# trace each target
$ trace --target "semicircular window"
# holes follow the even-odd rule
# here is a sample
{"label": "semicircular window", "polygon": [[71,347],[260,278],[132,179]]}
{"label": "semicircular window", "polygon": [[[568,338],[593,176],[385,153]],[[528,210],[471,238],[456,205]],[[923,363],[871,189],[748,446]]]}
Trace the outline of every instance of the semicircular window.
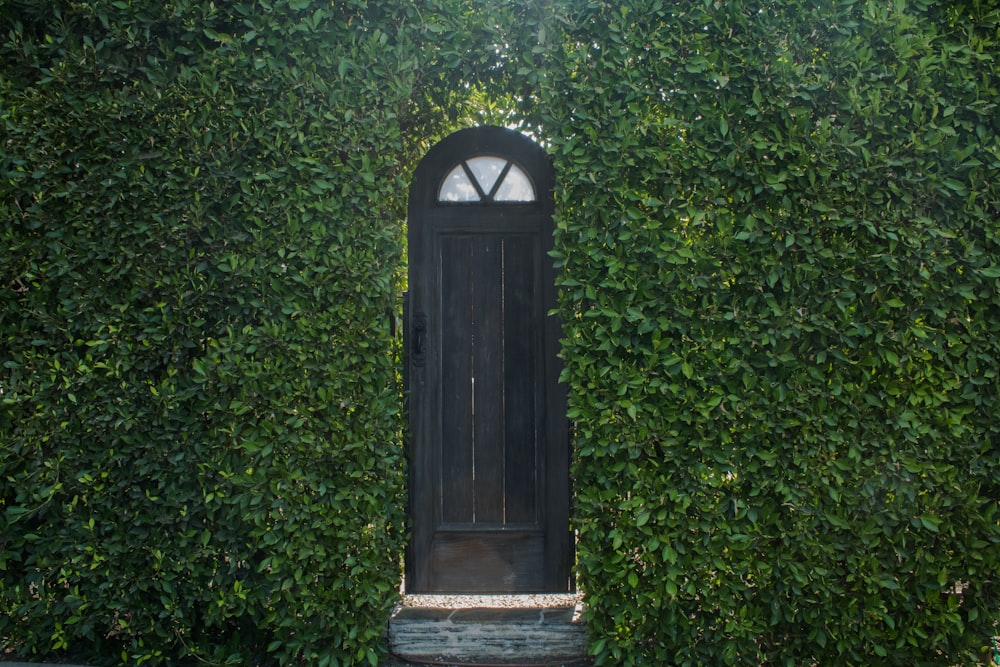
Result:
{"label": "semicircular window", "polygon": [[516,164],[503,158],[492,156],[478,156],[466,160],[455,166],[442,181],[438,194],[438,201],[450,203],[493,202],[523,203],[534,202],[536,198],[534,188],[527,174]]}

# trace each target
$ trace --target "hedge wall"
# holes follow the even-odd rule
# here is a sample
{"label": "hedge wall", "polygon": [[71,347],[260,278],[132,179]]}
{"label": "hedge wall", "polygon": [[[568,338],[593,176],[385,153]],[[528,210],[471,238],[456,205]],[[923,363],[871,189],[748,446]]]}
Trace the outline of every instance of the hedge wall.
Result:
{"label": "hedge wall", "polygon": [[398,302],[407,170],[425,147],[406,135],[431,133],[444,119],[420,81],[448,81],[445,59],[465,58],[459,50],[429,49],[436,9],[413,4],[287,0],[227,3],[152,0],[36,3],[13,0],[0,5],[2,79],[0,189],[0,628],[4,652],[120,662],[247,664],[304,662],[322,665],[377,662],[386,615],[398,591],[405,505],[399,398],[389,319]]}
{"label": "hedge wall", "polygon": [[556,164],[565,372],[577,434],[574,469],[580,581],[587,597],[593,651],[600,664],[968,664],[978,659],[1000,613],[996,572],[1000,571],[1000,301],[997,11],[987,2],[702,2],[559,0],[554,2],[245,0],[228,3],[138,0],[8,0],[0,5],[0,631],[4,651],[114,663],[375,664],[384,648],[380,635],[398,584],[404,525],[404,479],[394,350],[389,323],[404,261],[401,225],[410,170],[431,142],[474,117],[522,122],[545,143]]}
{"label": "hedge wall", "polygon": [[998,44],[1000,12],[986,2],[622,2],[569,3],[550,23],[563,29],[545,53],[534,118],[550,141],[558,169],[558,239],[563,295],[565,377],[577,431],[575,478],[579,568],[598,664],[896,664],[979,664],[1000,618],[1000,383],[1000,174]]}

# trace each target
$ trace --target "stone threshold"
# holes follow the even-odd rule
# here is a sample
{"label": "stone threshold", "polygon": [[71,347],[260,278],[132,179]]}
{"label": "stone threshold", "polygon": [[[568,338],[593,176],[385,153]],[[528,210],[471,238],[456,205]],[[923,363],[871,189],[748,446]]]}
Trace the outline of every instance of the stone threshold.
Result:
{"label": "stone threshold", "polygon": [[[389,650],[395,656],[409,663],[455,667],[576,667],[590,664],[586,653],[587,639],[582,606],[574,596],[552,599],[547,596],[526,596],[520,599],[525,606],[517,606],[520,596],[505,596],[498,606],[457,606],[455,598],[443,596],[436,603],[432,596],[417,596],[418,606],[408,605],[406,596],[403,603],[394,609],[388,628]],[[491,603],[477,595],[471,603]]]}

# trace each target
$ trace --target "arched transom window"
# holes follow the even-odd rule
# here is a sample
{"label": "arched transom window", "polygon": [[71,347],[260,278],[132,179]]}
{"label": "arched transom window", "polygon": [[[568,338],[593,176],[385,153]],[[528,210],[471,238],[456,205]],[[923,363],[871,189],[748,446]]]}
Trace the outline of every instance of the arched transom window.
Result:
{"label": "arched transom window", "polygon": [[445,203],[503,202],[508,203],[523,203],[534,202],[536,198],[535,190],[528,175],[516,164],[506,159],[494,156],[477,156],[463,161],[454,167],[443,180],[438,191],[438,201]]}

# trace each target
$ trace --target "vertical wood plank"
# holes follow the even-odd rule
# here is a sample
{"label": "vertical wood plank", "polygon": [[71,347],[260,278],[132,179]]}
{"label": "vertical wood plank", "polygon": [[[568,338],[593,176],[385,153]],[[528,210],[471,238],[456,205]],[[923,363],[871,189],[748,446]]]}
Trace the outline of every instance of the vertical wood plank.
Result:
{"label": "vertical wood plank", "polygon": [[475,519],[476,524],[499,524],[503,522],[504,468],[503,341],[502,258],[502,241],[498,235],[484,235],[476,239],[472,256],[473,320],[474,427]]}
{"label": "vertical wood plank", "polygon": [[504,363],[505,420],[506,522],[513,524],[535,523],[538,519],[537,473],[538,463],[538,438],[537,407],[539,379],[542,368],[540,347],[541,341],[536,322],[540,319],[541,298],[536,289],[536,240],[528,236],[512,236],[505,241],[503,278],[504,284]]}
{"label": "vertical wood plank", "polygon": [[472,396],[473,330],[473,282],[472,277],[473,245],[471,237],[441,236],[440,243],[441,363],[441,387],[440,480],[435,480],[440,486],[440,516],[443,523],[471,523],[474,519],[473,452],[474,433]]}

